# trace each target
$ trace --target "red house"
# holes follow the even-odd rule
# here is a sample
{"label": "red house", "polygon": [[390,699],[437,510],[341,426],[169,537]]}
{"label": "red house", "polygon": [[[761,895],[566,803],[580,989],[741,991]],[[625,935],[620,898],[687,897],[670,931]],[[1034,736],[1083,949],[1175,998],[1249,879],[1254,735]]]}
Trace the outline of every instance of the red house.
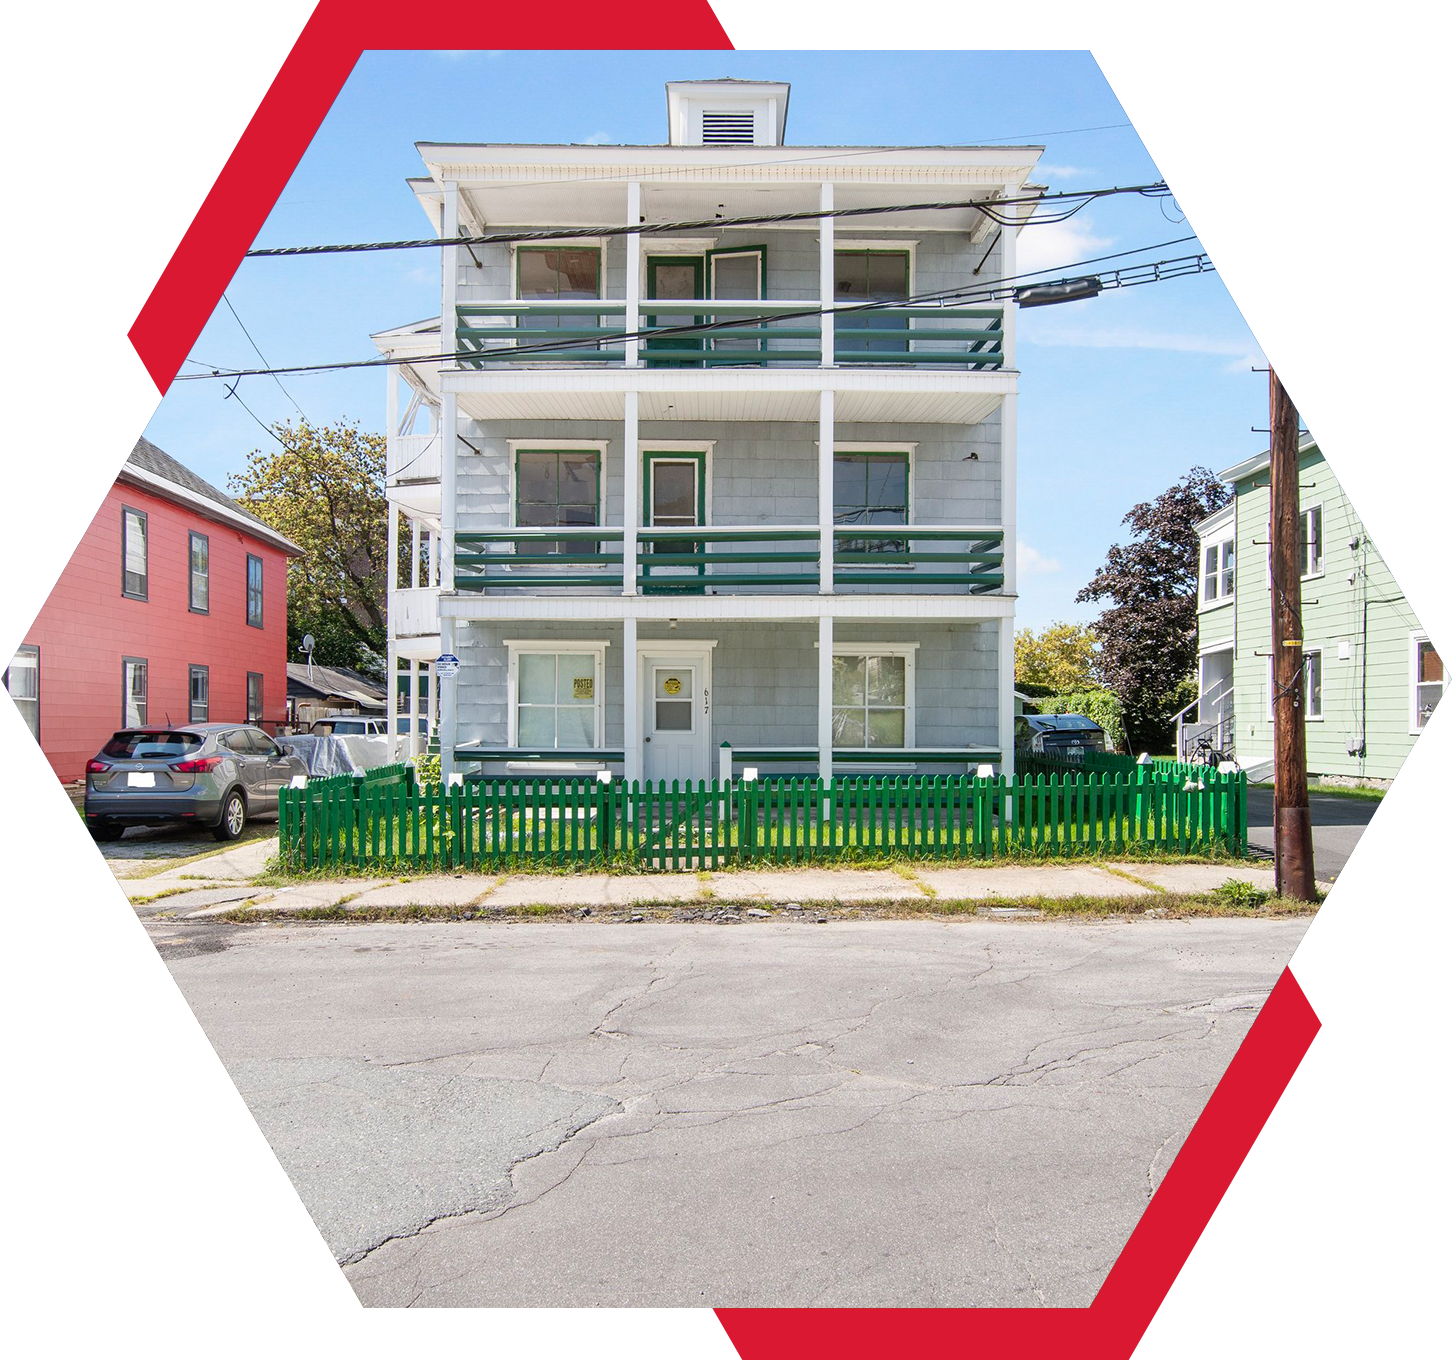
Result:
{"label": "red house", "polygon": [[275,732],[286,715],[286,561],[302,550],[144,438],[139,440],[5,674],[6,687],[63,782],[83,778],[85,765],[114,731],[130,725],[251,720]]}

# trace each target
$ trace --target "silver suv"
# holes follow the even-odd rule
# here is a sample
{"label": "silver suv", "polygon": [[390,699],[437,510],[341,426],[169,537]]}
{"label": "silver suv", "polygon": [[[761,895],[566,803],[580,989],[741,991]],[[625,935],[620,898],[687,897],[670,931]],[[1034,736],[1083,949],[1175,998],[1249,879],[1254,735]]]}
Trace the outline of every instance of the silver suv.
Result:
{"label": "silver suv", "polygon": [[277,814],[280,789],[298,775],[307,775],[305,762],[284,752],[268,735],[256,727],[234,724],[204,724],[179,727],[129,729],[117,732],[87,765],[84,811],[87,826],[97,841],[115,841],[127,825],[152,825],[176,821],[209,827],[220,841],[237,839],[250,816]]}

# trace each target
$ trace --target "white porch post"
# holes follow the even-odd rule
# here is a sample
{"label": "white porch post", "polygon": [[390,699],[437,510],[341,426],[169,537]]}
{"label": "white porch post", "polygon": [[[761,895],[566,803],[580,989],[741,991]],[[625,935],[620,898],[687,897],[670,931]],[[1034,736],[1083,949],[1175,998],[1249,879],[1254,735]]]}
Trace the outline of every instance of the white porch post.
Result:
{"label": "white porch post", "polygon": [[[626,235],[626,302],[625,329],[629,335],[633,335],[640,329],[640,279],[641,253],[639,232]],[[626,224],[633,227],[639,224],[641,215],[641,185],[639,181],[631,181],[627,183]],[[625,344],[625,366],[633,368],[640,365],[640,341],[630,338]]]}
{"label": "white porch post", "polygon": [[1015,771],[1014,734],[1014,652],[1015,626],[1014,615],[1010,613],[999,621],[998,731],[1001,754],[1001,773],[1012,778]]}
{"label": "white porch post", "polygon": [[[819,218],[820,260],[820,307],[831,309],[836,299],[834,243],[836,219],[830,216]],[[821,347],[821,364],[826,367],[834,366],[836,359],[834,334],[835,320],[832,310],[826,310],[820,319]],[[823,213],[830,213],[834,207],[834,184],[826,180],[820,187],[820,208]]]}
{"label": "white porch post", "polygon": [[641,709],[639,689],[638,642],[638,626],[636,617],[628,617],[623,620],[622,662],[623,670],[622,697],[623,713],[624,778],[628,783],[641,781],[642,776]]}
{"label": "white porch post", "polygon": [[398,658],[396,641],[397,619],[395,611],[395,599],[398,581],[399,512],[393,502],[386,499],[387,526],[386,569],[386,609],[387,735],[389,739],[391,755],[396,752]]}
{"label": "white porch post", "polygon": [[[457,395],[448,391],[443,395],[439,434],[441,446],[441,538],[436,584],[444,591],[453,591],[456,518],[456,481],[458,412]],[[457,296],[459,261],[459,246],[449,246],[443,250],[441,318],[441,337],[445,347],[441,352],[452,353],[457,347]],[[442,232],[446,238],[457,237],[460,231],[458,183],[448,180],[444,187]],[[443,364],[441,376],[459,364]]]}
{"label": "white porch post", "polygon": [[818,620],[818,674],[817,719],[818,769],[819,779],[826,783],[833,777],[832,689],[834,622],[830,614],[824,613]]}
{"label": "white porch post", "polygon": [[410,657],[408,663],[409,689],[409,708],[410,728],[407,747],[409,756],[414,757],[420,753],[420,748],[419,663],[416,658]]}
{"label": "white porch post", "polygon": [[820,539],[819,594],[834,594],[834,495],[835,393],[830,389],[820,393],[819,436],[818,448],[819,464],[818,514]]}
{"label": "white porch post", "polygon": [[630,596],[637,594],[638,528],[642,520],[640,501],[641,474],[639,450],[639,397],[635,391],[626,391],[624,396],[623,449],[623,569],[622,594]]}

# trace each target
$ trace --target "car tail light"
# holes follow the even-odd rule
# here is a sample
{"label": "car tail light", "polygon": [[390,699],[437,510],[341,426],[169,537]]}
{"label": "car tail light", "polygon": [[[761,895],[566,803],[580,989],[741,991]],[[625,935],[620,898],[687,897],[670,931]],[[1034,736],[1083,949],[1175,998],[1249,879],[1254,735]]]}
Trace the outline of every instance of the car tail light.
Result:
{"label": "car tail light", "polygon": [[199,774],[208,773],[216,769],[222,762],[221,758],[214,756],[173,763],[170,765],[170,769],[178,773],[193,774]]}
{"label": "car tail light", "polygon": [[87,762],[86,769],[87,774],[98,774],[108,772],[111,768],[108,763],[98,759],[93,759]]}

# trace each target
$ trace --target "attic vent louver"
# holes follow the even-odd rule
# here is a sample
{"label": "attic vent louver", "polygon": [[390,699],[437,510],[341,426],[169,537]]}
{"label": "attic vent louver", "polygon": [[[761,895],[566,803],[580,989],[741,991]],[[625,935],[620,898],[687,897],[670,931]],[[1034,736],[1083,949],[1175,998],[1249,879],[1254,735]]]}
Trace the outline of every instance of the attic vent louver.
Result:
{"label": "attic vent louver", "polygon": [[755,116],[753,110],[729,111],[717,111],[703,110],[701,116],[702,144],[739,144],[752,145],[755,141]]}

